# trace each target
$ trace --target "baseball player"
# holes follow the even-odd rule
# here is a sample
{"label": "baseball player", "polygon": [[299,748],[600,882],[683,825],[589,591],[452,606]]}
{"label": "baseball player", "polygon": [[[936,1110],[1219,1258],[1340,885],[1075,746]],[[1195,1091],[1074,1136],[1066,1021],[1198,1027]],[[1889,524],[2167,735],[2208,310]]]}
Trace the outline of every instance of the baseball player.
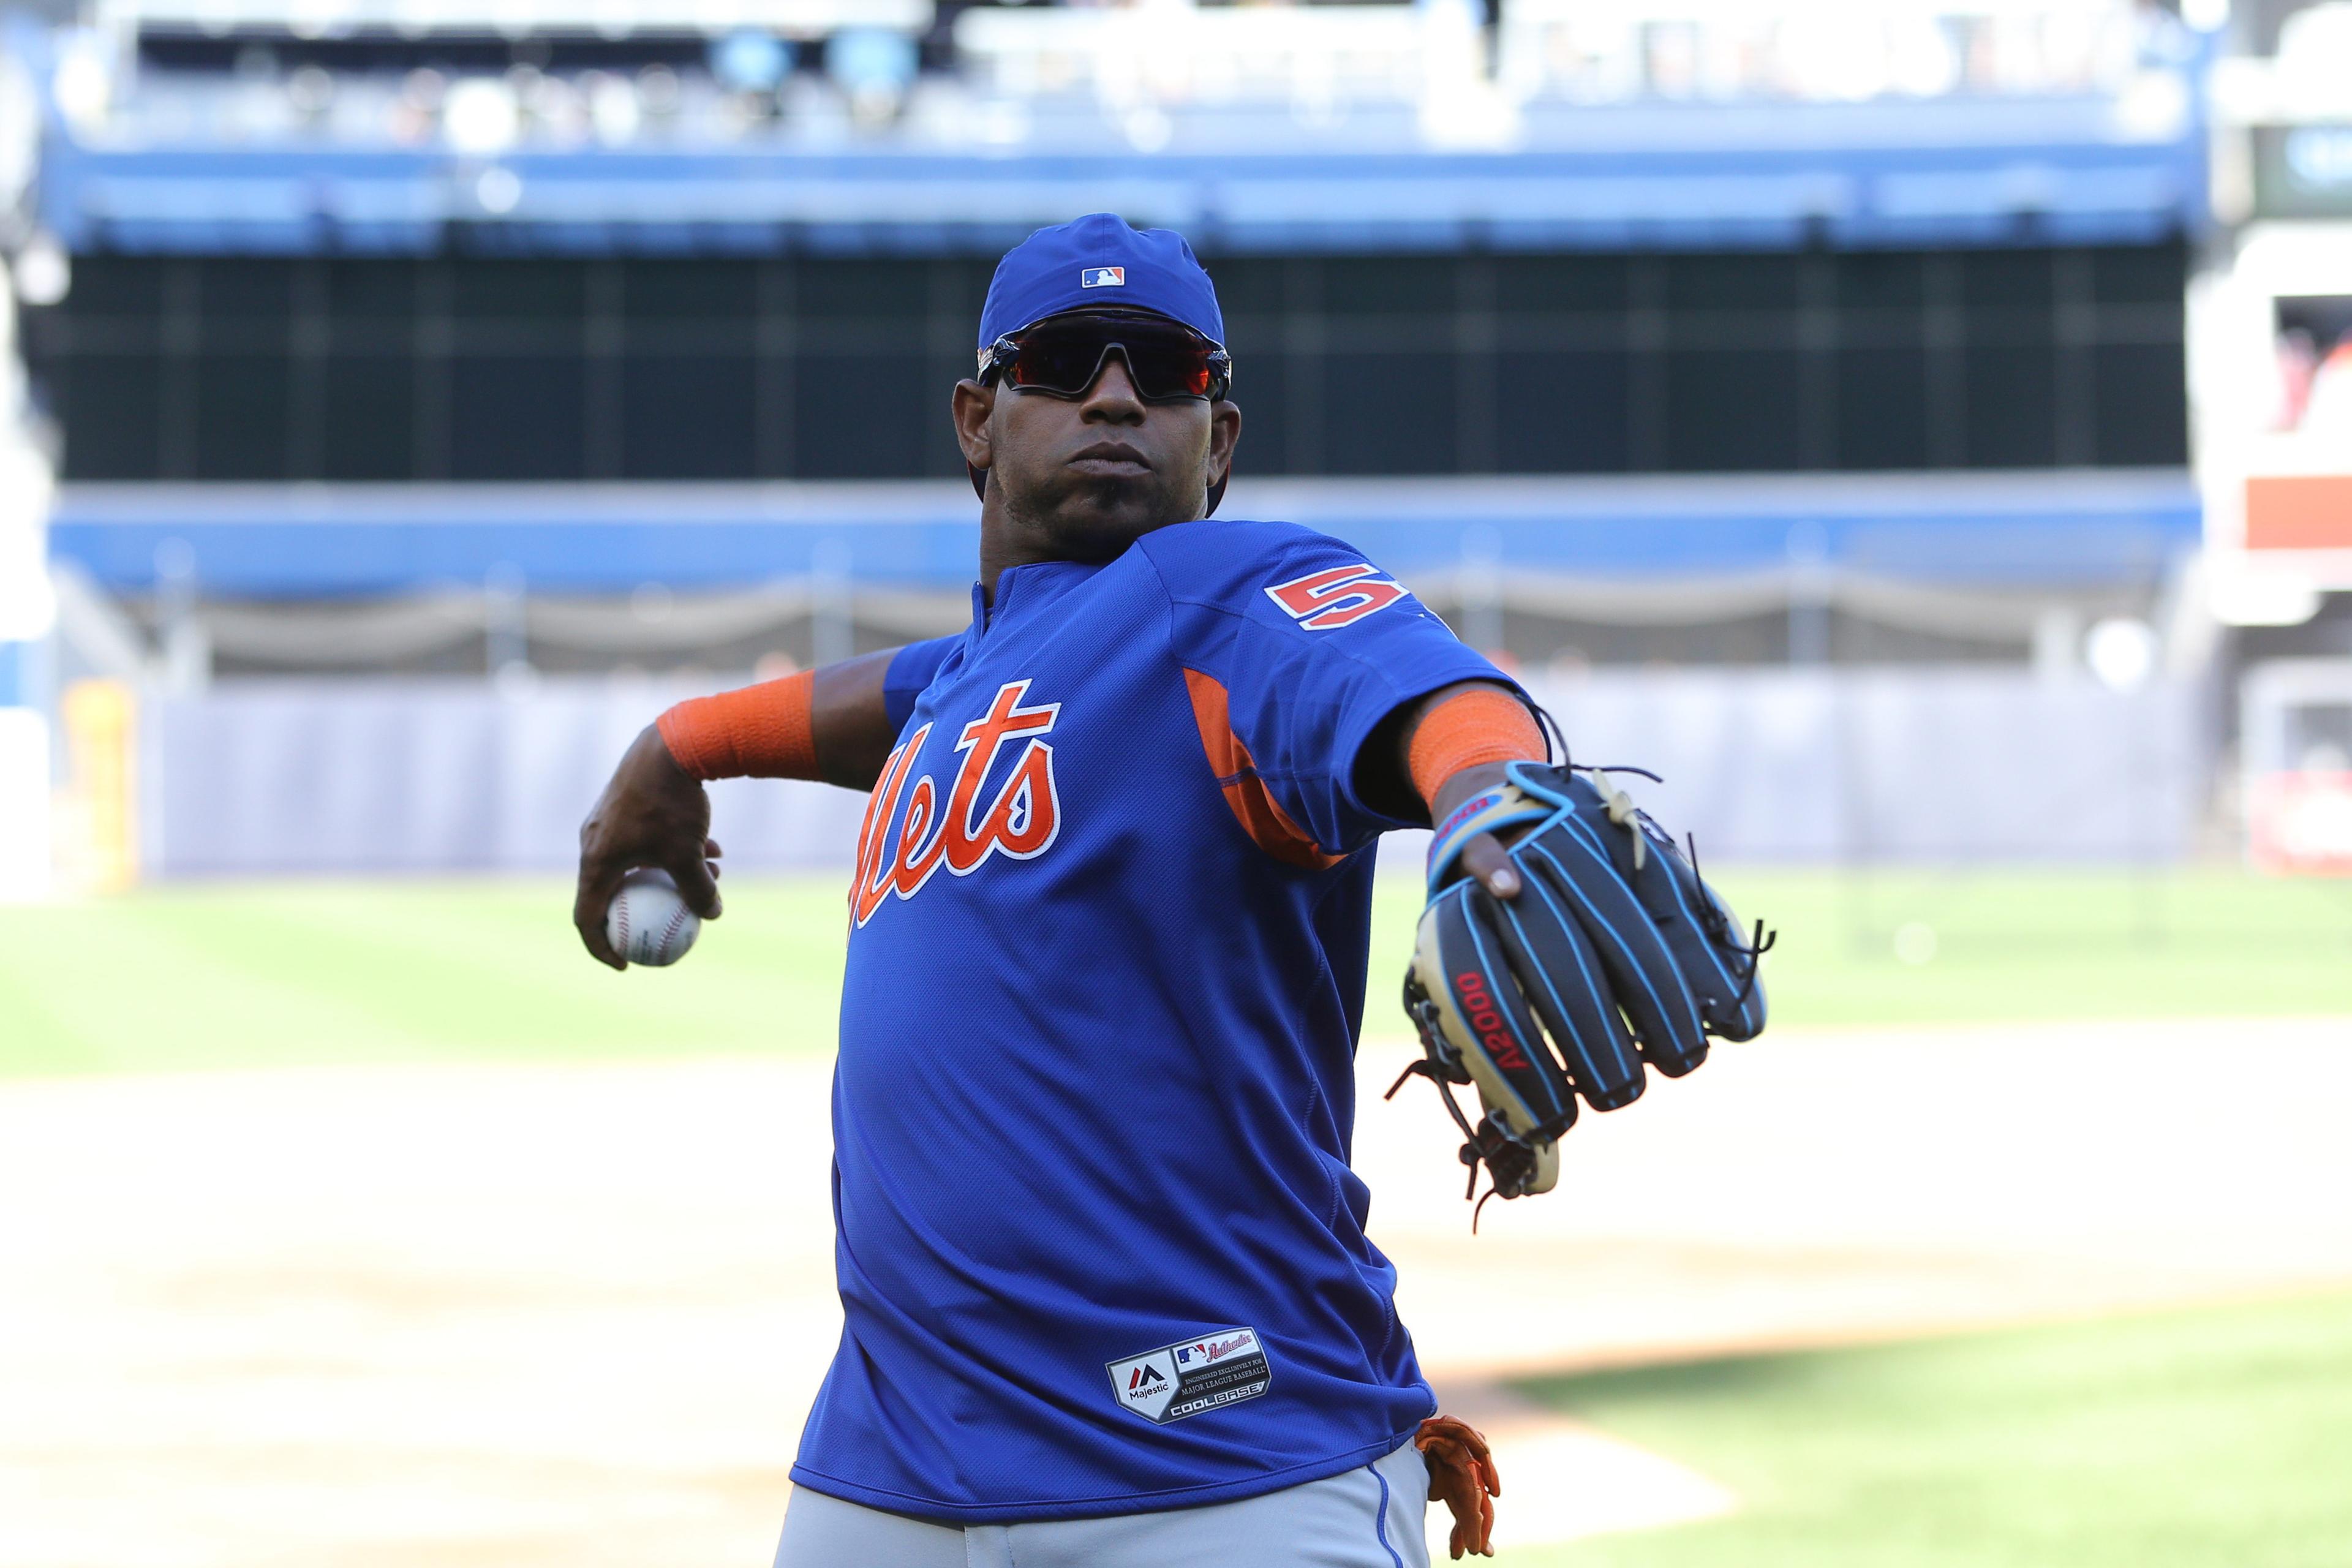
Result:
{"label": "baseball player", "polygon": [[[1486,1552],[1498,1480],[1483,1440],[1437,1410],[1392,1303],[1393,1268],[1365,1235],[1370,1194],[1349,1166],[1376,838],[1455,815],[1443,858],[1489,923],[1536,879],[1505,842],[1544,790],[1545,742],[1523,693],[1360,551],[1301,526],[1213,518],[1243,428],[1215,289],[1182,237],[1098,214],[1036,233],[1003,258],[982,311],[975,374],[954,388],[953,419],[982,507],[979,572],[965,631],[673,708],[636,741],[584,826],[575,924],[596,958],[621,968],[604,934],[606,901],[629,868],[663,866],[705,919],[719,915],[703,780],[740,774],[814,779],[871,793],[857,848],[833,1106],[841,1341],[801,1442],[777,1568],[1232,1564],[1396,1568],[1425,1563],[1423,1502],[1450,1504],[1454,1554]],[[1433,1048],[1431,1076],[1480,1086],[1494,1148],[1544,1122],[1486,1068],[1514,1054],[1482,1000],[1439,986],[1422,1010],[1472,1043]]]}

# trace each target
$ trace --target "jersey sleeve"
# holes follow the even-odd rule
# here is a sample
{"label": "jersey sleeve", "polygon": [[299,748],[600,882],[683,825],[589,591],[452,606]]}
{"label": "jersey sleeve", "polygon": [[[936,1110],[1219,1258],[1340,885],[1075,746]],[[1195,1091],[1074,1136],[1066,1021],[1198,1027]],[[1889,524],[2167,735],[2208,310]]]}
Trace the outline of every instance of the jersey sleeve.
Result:
{"label": "jersey sleeve", "polygon": [[894,734],[903,731],[922,691],[929,686],[942,662],[963,637],[961,633],[904,646],[896,650],[885,674],[884,693],[887,721]]}
{"label": "jersey sleeve", "polygon": [[1170,595],[1171,647],[1181,668],[1209,763],[1243,826],[1269,852],[1303,866],[1326,866],[1361,848],[1385,829],[1426,825],[1388,815],[1362,798],[1356,788],[1357,759],[1370,735],[1396,708],[1454,682],[1484,679],[1518,690],[1517,684],[1465,643],[1392,576],[1341,541],[1286,524],[1202,522],[1160,531],[1145,540]]}

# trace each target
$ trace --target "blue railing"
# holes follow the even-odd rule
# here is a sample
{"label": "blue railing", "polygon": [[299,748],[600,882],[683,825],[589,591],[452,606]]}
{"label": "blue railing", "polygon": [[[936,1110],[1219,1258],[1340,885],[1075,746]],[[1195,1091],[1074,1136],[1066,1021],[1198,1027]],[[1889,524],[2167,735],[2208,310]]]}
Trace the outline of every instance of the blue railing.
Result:
{"label": "blue railing", "polygon": [[[191,572],[203,594],[234,599],[392,595],[517,577],[534,593],[625,594],[644,584],[712,589],[835,572],[867,584],[940,587],[968,583],[976,568],[977,506],[962,483],[666,486],[66,486],[50,526],[50,549],[119,593],[152,593],[163,569]],[[2202,512],[2188,475],[2172,469],[2053,473],[1602,479],[1236,480],[1222,515],[1293,520],[1347,539],[1391,571],[1444,570],[1475,560],[1502,569],[1601,578],[1746,574],[1813,563],[1921,581],[2015,585],[2148,584],[2199,538]]]}
{"label": "blue railing", "polygon": [[[761,150],[535,152],[485,162],[432,150],[194,146],[97,150],[52,134],[42,163],[41,217],[69,248],[205,253],[431,252],[455,241],[478,249],[584,253],[810,249],[886,252],[991,251],[1043,224],[1100,208],[1184,230],[1205,248],[1238,251],[1378,249],[1875,247],[2147,242],[2196,228],[2206,211],[2201,147],[2192,139],[2151,142],[2095,138],[2080,114],[2054,117],[2074,138],[1906,143],[1897,114],[1874,113],[1867,123],[1882,140],[1538,148],[1509,153],[1265,152],[1245,155],[1032,153],[1001,158],[890,152],[814,153]],[[1984,104],[1988,120],[2019,106]]]}

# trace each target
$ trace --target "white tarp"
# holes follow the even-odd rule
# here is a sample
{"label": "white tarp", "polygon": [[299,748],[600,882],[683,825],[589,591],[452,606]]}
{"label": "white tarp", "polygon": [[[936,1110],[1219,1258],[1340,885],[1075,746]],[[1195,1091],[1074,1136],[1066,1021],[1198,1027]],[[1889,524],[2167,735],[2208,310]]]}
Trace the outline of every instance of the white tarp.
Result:
{"label": "white tarp", "polygon": [[1608,673],[1545,690],[1578,762],[1640,764],[1664,776],[1663,786],[1631,778],[1627,787],[1671,830],[1696,834],[1702,854],[1745,859],[1821,861],[2169,858],[2188,851],[2207,794],[2210,749],[2193,685],[2161,683],[2118,694],[2086,679],[2049,681],[2020,668],[1902,668],[1835,670],[1672,670]]}
{"label": "white tarp", "polygon": [[[222,681],[202,695],[153,700],[144,708],[146,870],[161,876],[300,872],[563,869],[574,861],[579,824],[626,745],[665,706],[692,691],[658,683],[541,680],[502,689],[482,680],[321,679]],[[731,865],[772,867],[849,863],[864,796],[819,785],[740,780],[714,786],[715,831]]]}
{"label": "white tarp", "polygon": [[[1708,858],[1786,861],[2164,859],[2189,850],[2206,795],[2210,755],[2195,687],[2158,682],[2133,693],[1992,668],[1673,669],[1600,673],[1542,689],[1580,762],[1647,766],[1667,782],[1627,781],[1635,795],[1672,831],[1694,833]],[[518,684],[421,679],[236,680],[145,704],[143,817],[150,874],[564,869],[573,860],[578,824],[631,737],[686,689],[665,682],[544,679]],[[814,784],[733,780],[714,789],[715,832],[735,868],[847,865],[863,797]]]}
{"label": "white tarp", "polygon": [[31,901],[42,898],[50,889],[52,847],[50,811],[51,765],[48,723],[43,712],[25,706],[0,706],[0,902]]}

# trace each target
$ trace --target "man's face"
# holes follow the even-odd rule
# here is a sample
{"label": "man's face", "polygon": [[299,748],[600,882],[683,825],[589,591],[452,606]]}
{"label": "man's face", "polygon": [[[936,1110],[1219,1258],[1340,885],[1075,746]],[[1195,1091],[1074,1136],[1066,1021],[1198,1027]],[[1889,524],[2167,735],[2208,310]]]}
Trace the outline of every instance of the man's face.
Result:
{"label": "man's face", "polygon": [[1075,397],[969,380],[959,384],[954,402],[958,430],[967,460],[988,472],[988,500],[1002,505],[1005,521],[1024,535],[1029,558],[1107,562],[1146,531],[1204,515],[1206,489],[1227,471],[1240,426],[1240,412],[1232,403],[1190,398],[1148,401],[1139,395],[1122,355],[1113,351],[1085,394]]}

